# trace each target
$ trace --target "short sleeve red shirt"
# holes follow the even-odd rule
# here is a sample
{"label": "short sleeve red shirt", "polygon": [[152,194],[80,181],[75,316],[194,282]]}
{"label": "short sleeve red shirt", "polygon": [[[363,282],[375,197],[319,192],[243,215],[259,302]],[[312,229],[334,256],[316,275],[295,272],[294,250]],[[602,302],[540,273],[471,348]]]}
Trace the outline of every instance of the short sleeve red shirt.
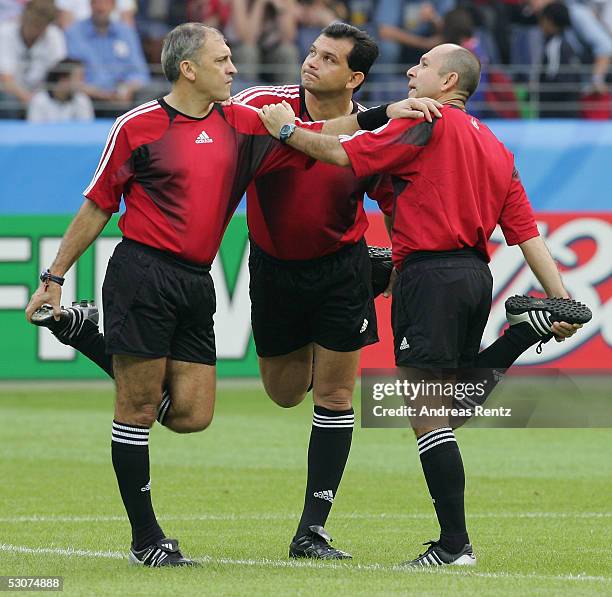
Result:
{"label": "short sleeve red shirt", "polygon": [[444,106],[441,118],[429,123],[424,120],[392,120],[373,132],[360,131],[349,137],[340,137],[356,176],[369,176],[375,173],[391,174],[394,197],[392,238],[394,263],[399,267],[408,255],[416,251],[446,251],[469,247],[477,249],[489,260],[487,243],[496,225],[500,224],[508,244],[518,244],[538,235],[533,211],[519,178],[512,155],[484,124],[462,110],[451,106]]}
{"label": "short sleeve red shirt", "polygon": [[[346,245],[353,244],[362,239],[368,226],[368,221],[363,206],[364,193],[368,193],[383,208],[392,204],[392,196],[389,185],[380,184],[380,176],[370,175],[358,178],[350,169],[317,162],[307,170],[294,168],[276,171],[267,175],[258,177],[249,187],[247,193],[247,216],[250,235],[254,242],[268,254],[283,260],[309,260],[334,252]],[[252,87],[234,96],[233,100],[257,108],[286,101],[291,105],[295,113],[310,130],[321,130],[323,122],[313,122],[306,108],[303,88],[297,85]],[[365,108],[354,103],[354,112]]]}
{"label": "short sleeve red shirt", "polygon": [[84,192],[85,197],[95,202],[102,210],[117,212],[123,196],[126,209],[118,224],[125,237],[168,252],[194,263],[210,264],[218,251],[223,234],[231,216],[252,179],[285,168],[304,169],[313,163],[310,159],[269,136],[256,110],[243,105],[215,106],[205,118],[193,118],[176,111],[163,100],[154,100],[136,108],[118,118],[110,132],[93,180]]}

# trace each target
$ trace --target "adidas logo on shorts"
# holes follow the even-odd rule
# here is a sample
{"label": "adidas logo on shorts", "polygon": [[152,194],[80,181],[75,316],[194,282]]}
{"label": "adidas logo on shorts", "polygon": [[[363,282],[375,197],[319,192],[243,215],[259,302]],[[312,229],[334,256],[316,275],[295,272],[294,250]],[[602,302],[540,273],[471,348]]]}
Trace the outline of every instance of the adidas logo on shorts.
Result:
{"label": "adidas logo on shorts", "polygon": [[410,348],[410,346],[406,338],[407,337],[404,337],[401,342],[399,349],[400,350],[406,350]]}
{"label": "adidas logo on shorts", "polygon": [[369,323],[367,319],[364,319],[363,322],[362,327],[361,325],[360,333],[364,333],[365,332],[367,328]]}
{"label": "adidas logo on shorts", "polygon": [[335,502],[334,501],[334,497],[333,492],[332,490],[324,490],[319,492],[315,492],[313,495],[318,498],[328,501],[331,503]]}

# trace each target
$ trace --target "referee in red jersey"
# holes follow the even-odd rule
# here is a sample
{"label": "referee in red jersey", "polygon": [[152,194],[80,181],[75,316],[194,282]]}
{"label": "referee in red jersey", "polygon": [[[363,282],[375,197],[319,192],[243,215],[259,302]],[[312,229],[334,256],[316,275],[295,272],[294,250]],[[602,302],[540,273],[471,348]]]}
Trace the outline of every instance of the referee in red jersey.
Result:
{"label": "referee in red jersey", "polygon": [[[330,545],[324,526],[334,502],[349,455],[354,424],[353,395],[361,348],[378,341],[376,314],[371,279],[371,265],[364,237],[368,222],[362,203],[366,192],[381,204],[391,205],[393,198],[391,182],[378,175],[358,177],[349,169],[319,162],[307,170],[295,168],[272,172],[254,180],[247,190],[247,213],[250,243],[249,267],[252,329],[263,383],[270,398],[285,409],[301,404],[311,386],[314,405],[308,453],[307,478],[303,511],[289,549],[290,556],[323,559],[347,559],[351,555]],[[342,22],[328,25],[313,42],[301,68],[302,85],[254,86],[235,95],[232,100],[256,107],[287,101],[304,124],[354,115],[358,121],[365,109],[353,99],[378,55],[377,43],[364,31]],[[435,101],[420,107],[437,113]]]}
{"label": "referee in red jersey", "polygon": [[124,198],[125,210],[119,222],[123,237],[109,262],[103,286],[105,341],[90,358],[102,363],[109,352],[113,363],[104,367],[117,381],[111,448],[113,465],[132,531],[130,562],[150,567],[190,565],[194,563],[182,556],[176,540],[167,538],[157,522],[151,499],[148,440],[165,384],[172,396],[172,407],[167,414],[167,425],[179,433],[203,430],[212,422],[215,397],[215,342],[213,324],[215,293],[210,268],[227,225],[250,180],[275,169],[308,167],[312,160],[270,138],[255,109],[237,104],[226,106],[216,103],[228,99],[235,69],[228,46],[218,31],[194,22],[172,29],[165,41],[162,56],[163,70],[173,89],[166,98],[147,102],[118,118],[111,130],[94,177],[84,193],[86,199],[65,234],[55,260],[41,276],[41,283],[25,311],[29,320],[45,303],[52,306],[57,326],[75,324],[75,310],[60,309],[62,277],[100,233]]}
{"label": "referee in red jersey", "polygon": [[[393,175],[394,198],[392,230],[393,262],[400,273],[393,290],[392,322],[396,365],[405,369],[408,376],[421,380],[427,371],[450,369],[510,365],[521,352],[541,338],[555,335],[561,340],[574,334],[579,325],[561,320],[534,323],[526,316],[509,320],[515,325],[485,352],[493,364],[479,358],[479,347],[491,305],[492,283],[487,242],[498,223],[508,244],[520,246],[527,262],[549,297],[568,297],[554,261],[540,237],[531,208],[510,153],[485,125],[467,113],[464,106],[479,84],[480,62],[469,50],[447,43],[428,51],[408,73],[410,97],[427,96],[444,104],[441,118],[432,120],[392,120],[371,132],[361,131],[344,138],[316,134],[295,126],[293,112],[288,104],[262,108],[262,118],[271,134],[278,137],[282,128],[286,142],[314,158],[338,165],[349,166],[358,177],[382,173]],[[455,435],[447,422],[427,422],[414,425],[423,470],[440,525],[440,536],[421,556],[407,563],[414,565],[473,565],[476,561],[465,525],[464,498],[465,475]]]}

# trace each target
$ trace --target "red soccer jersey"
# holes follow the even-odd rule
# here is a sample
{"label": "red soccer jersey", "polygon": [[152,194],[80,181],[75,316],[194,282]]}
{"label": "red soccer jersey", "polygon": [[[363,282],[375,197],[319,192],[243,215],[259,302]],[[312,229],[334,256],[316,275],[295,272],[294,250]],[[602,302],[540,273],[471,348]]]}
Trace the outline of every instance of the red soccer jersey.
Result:
{"label": "red soccer jersey", "polygon": [[513,156],[484,124],[462,110],[451,106],[444,106],[441,118],[429,123],[423,120],[393,120],[373,132],[360,131],[350,137],[342,137],[341,141],[357,176],[368,176],[378,172],[391,173],[395,198],[393,209],[393,224],[392,239],[394,264],[399,268],[406,256],[415,251],[446,251],[469,247],[477,249],[489,260],[487,242],[498,222],[509,245],[520,243],[538,235],[533,212],[515,167]]}
{"label": "red soccer jersey", "polygon": [[[363,197],[366,192],[378,201],[392,201],[392,194],[388,185],[382,184],[379,176],[369,176],[358,178],[348,169],[316,161],[313,168],[284,170],[260,176],[249,186],[247,193],[247,217],[250,234],[256,244],[270,255],[283,260],[310,260],[336,251],[344,246],[358,242],[363,236],[368,226],[368,222],[363,206]],[[233,100],[255,107],[279,103],[284,100],[290,103],[296,115],[304,122],[312,122],[305,105],[303,88],[297,85],[252,87],[234,96]],[[354,102],[354,112],[365,109]],[[311,128],[320,129],[323,123],[316,123]]]}
{"label": "red soccer jersey", "polygon": [[205,118],[194,118],[179,113],[162,100],[154,100],[138,107],[118,118],[111,130],[94,178],[83,194],[102,209],[111,212],[118,212],[122,195],[125,202],[125,211],[118,224],[125,237],[168,252],[191,262],[209,264],[213,261],[230,218],[253,177],[280,168],[306,168],[310,160],[302,154],[283,145],[269,136],[255,109],[240,105],[221,107],[218,103]]}

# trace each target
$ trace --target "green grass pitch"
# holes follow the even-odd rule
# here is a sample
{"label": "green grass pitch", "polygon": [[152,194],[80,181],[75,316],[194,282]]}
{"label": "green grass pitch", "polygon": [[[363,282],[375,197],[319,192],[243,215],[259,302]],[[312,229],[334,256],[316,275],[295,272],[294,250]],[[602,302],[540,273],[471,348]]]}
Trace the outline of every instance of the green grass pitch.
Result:
{"label": "green grass pitch", "polygon": [[300,407],[284,411],[271,403],[256,385],[220,384],[214,425],[204,433],[180,437],[156,425],[151,435],[152,496],[165,533],[180,540],[183,552],[204,562],[200,569],[136,569],[126,564],[129,532],[110,461],[111,386],[6,386],[0,389],[0,575],[62,575],[65,594],[96,595],[314,595],[406,595],[612,595],[612,430],[459,430],[458,437],[466,469],[468,526],[479,564],[472,569],[405,571],[395,565],[422,552],[421,542],[436,537],[437,527],[420,468],[415,443],[408,430],[356,429],[351,457],[327,527],[337,546],[354,554],[352,563],[290,562],[287,551],[302,505],[311,410],[310,398]]}

